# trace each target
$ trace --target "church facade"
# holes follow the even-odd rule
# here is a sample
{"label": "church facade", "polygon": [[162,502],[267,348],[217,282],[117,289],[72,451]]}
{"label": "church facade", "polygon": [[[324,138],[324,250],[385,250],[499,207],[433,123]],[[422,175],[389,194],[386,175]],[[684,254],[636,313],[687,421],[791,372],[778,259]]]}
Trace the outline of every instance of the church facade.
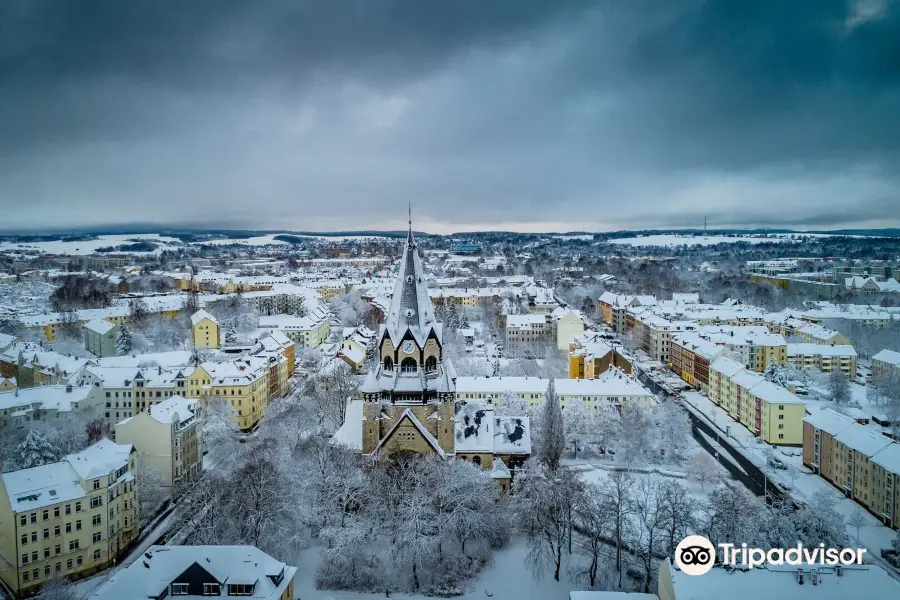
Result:
{"label": "church facade", "polygon": [[368,374],[361,389],[361,400],[354,400],[347,414],[347,419],[334,441],[376,458],[392,458],[412,454],[459,458],[489,469],[503,491],[507,489],[513,469],[530,455],[531,447],[528,417],[495,417],[490,403],[456,402],[456,373],[450,361],[444,354],[442,324],[437,322],[425,282],[423,265],[411,227],[402,255],[389,309],[378,333],[378,366]]}

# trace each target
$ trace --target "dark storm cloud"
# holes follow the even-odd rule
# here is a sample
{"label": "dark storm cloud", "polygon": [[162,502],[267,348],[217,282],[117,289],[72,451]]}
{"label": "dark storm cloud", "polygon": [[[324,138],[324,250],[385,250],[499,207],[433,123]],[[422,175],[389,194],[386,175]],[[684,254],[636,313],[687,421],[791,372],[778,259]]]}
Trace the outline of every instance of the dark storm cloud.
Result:
{"label": "dark storm cloud", "polygon": [[900,151],[900,5],[892,0],[790,2],[707,0],[602,2],[373,0],[314,2],[281,0],[188,2],[8,0],[0,4],[0,199],[10,227],[83,225],[129,221],[318,229],[394,226],[403,222],[403,204],[412,201],[425,229],[661,227],[695,225],[705,216],[718,225],[896,225],[900,207]]}

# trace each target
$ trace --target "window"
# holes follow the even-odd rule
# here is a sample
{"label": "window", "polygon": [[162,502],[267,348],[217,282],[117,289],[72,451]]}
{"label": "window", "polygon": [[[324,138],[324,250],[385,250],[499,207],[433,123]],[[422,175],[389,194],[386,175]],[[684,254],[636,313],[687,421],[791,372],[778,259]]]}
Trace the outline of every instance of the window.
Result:
{"label": "window", "polygon": [[65,526],[65,532],[67,533],[71,533],[72,529],[72,527],[71,523],[66,523]]}
{"label": "window", "polygon": [[29,555],[26,553],[25,553],[21,555],[21,564],[26,565],[24,564],[28,564],[29,560]]}
{"label": "window", "polygon": [[77,540],[71,540],[69,543],[69,551],[73,551],[78,549],[79,547],[79,540],[75,539]]}
{"label": "window", "polygon": [[23,582],[26,582],[30,580],[30,576],[29,572],[25,571],[24,573],[23,571],[22,578]]}
{"label": "window", "polygon": [[55,566],[55,572],[57,573],[61,572],[62,568],[61,569],[62,565],[60,562],[57,562]]}
{"label": "window", "polygon": [[102,516],[98,514],[99,515],[94,515],[92,518],[92,526],[96,526],[101,524]]}
{"label": "window", "polygon": [[54,536],[59,536],[61,533],[61,529],[60,525],[56,525],[54,528]]}
{"label": "window", "polygon": [[778,434],[778,439],[782,439],[784,438],[784,434]]}
{"label": "window", "polygon": [[47,510],[43,510],[42,515],[42,520],[48,520],[49,518],[49,511]]}
{"label": "window", "polygon": [[81,556],[77,556],[76,559],[76,565],[78,566],[82,566],[83,562],[83,557]]}
{"label": "window", "polygon": [[203,583],[203,595],[220,596],[220,585],[217,583]]}
{"label": "window", "polygon": [[185,583],[171,583],[171,594],[174,596],[185,595],[185,596],[189,594],[189,584]]}
{"label": "window", "polygon": [[98,496],[91,498],[91,508],[94,508],[102,505],[102,496]]}
{"label": "window", "polygon": [[93,535],[92,539],[92,543],[96,543],[102,540],[102,533],[100,532],[95,532]]}
{"label": "window", "polygon": [[253,584],[228,584],[228,596],[247,596],[252,595],[253,591]]}
{"label": "window", "polygon": [[44,549],[44,558],[46,559],[50,557],[51,552],[49,547]]}
{"label": "window", "polygon": [[97,562],[101,560],[101,551],[99,550],[95,550],[93,554],[93,559],[96,563]]}
{"label": "window", "polygon": [[49,564],[44,566],[44,575],[45,577],[49,577],[51,572],[51,569]]}
{"label": "window", "polygon": [[66,568],[68,569],[72,569],[73,567],[73,561],[71,558],[66,560]]}
{"label": "window", "polygon": [[50,532],[49,528],[45,528],[43,531],[43,539],[48,539],[50,536]]}
{"label": "window", "polygon": [[82,522],[81,520],[77,520],[76,523],[76,531],[80,531],[82,528]]}
{"label": "window", "polygon": [[31,533],[31,541],[36,543],[38,540],[38,535],[36,531]]}
{"label": "window", "polygon": [[36,512],[30,514],[30,521],[33,525],[34,524],[37,522],[37,514]]}
{"label": "window", "polygon": [[21,515],[20,520],[20,525],[22,526],[26,526],[27,524],[27,516],[25,515]]}
{"label": "window", "polygon": [[61,552],[61,545],[56,544],[54,548],[54,555],[59,555]]}
{"label": "window", "polygon": [[68,503],[65,507],[65,513],[66,515],[70,515],[71,513],[71,505],[69,504]]}
{"label": "window", "polygon": [[100,488],[100,481],[99,479],[95,479],[93,482],[93,489],[96,490]]}
{"label": "window", "polygon": [[31,555],[31,558],[32,562],[37,562],[38,560],[38,553],[37,551],[33,551]]}

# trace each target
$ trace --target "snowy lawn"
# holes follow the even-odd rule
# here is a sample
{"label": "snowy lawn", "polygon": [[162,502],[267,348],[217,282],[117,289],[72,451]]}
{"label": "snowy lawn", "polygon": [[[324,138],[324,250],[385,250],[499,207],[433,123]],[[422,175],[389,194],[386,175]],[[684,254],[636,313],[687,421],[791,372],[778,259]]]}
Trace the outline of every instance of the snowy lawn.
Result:
{"label": "snowy lawn", "polygon": [[[567,600],[569,591],[587,589],[581,585],[575,585],[564,569],[559,582],[554,581],[551,575],[537,582],[525,564],[527,546],[524,538],[518,537],[512,539],[506,547],[493,553],[493,562],[482,571],[476,579],[468,583],[463,595],[456,597],[462,600],[484,600],[488,598],[495,600]],[[302,552],[297,558],[298,571],[295,580],[295,598],[305,600],[366,600],[383,599],[387,597],[384,593],[375,594],[325,590],[316,590],[315,577],[321,558],[321,548],[314,547]],[[389,597],[407,600],[425,600],[431,596],[391,593]]]}

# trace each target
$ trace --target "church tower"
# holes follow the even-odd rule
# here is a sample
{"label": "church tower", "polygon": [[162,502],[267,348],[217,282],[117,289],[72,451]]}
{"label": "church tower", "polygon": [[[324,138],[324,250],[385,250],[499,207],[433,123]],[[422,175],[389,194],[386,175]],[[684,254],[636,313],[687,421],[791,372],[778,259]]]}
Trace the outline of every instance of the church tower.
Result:
{"label": "church tower", "polygon": [[364,400],[363,453],[390,456],[398,452],[454,454],[454,427],[455,371],[443,354],[442,325],[435,320],[433,308],[425,282],[422,262],[412,230],[410,213],[409,230],[385,323],[380,326],[378,334],[378,367],[368,375],[361,391]]}

